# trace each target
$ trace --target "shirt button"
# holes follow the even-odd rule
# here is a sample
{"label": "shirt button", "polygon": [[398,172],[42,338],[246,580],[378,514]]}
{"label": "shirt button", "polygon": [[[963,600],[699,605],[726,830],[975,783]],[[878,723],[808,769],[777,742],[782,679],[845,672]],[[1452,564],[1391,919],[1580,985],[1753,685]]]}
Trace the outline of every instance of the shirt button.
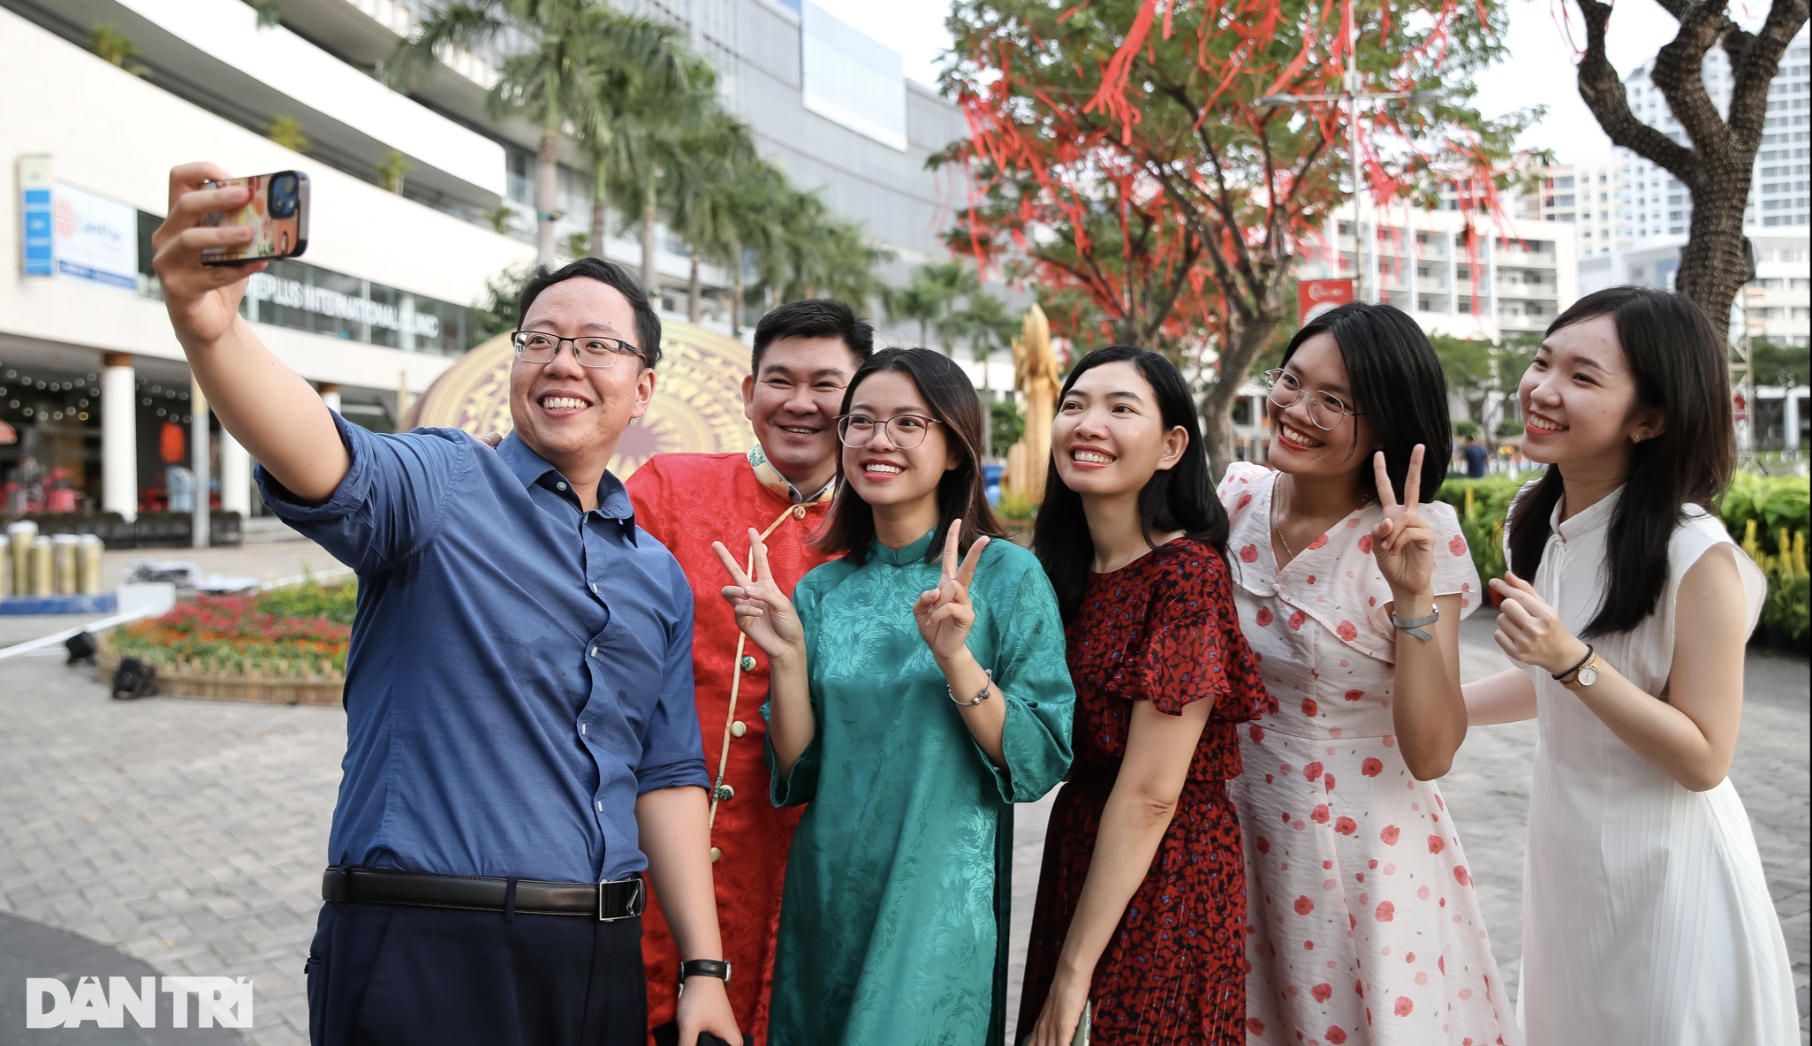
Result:
{"label": "shirt button", "polygon": [[740,661],[740,667],[743,672],[752,672],[756,667],[757,663],[755,658],[750,655],[744,655]]}
{"label": "shirt button", "polygon": [[747,730],[746,724],[742,721],[733,721],[730,727],[730,732],[733,737],[740,738],[746,734]]}
{"label": "shirt button", "polygon": [[596,583],[591,583],[589,587],[594,594],[598,592],[598,587]]}
{"label": "shirt button", "polygon": [[709,850],[711,862],[715,863],[721,860],[723,853],[719,847],[713,846]]}
{"label": "shirt button", "polygon": [[601,800],[595,802],[595,806],[598,813],[602,813],[602,804]]}
{"label": "shirt button", "polygon": [[557,490],[563,491],[567,490],[567,484],[562,481],[555,484]]}
{"label": "shirt button", "polygon": [[805,519],[807,512],[805,505],[795,505],[792,510],[792,514],[795,519]]}
{"label": "shirt button", "polygon": [[734,790],[732,786],[728,784],[721,784],[716,787],[715,792],[715,797],[721,801],[727,801],[734,798]]}
{"label": "shirt button", "polygon": [[582,723],[581,726],[581,734],[583,735],[587,733],[587,725]]}
{"label": "shirt button", "polygon": [[598,648],[594,646],[590,648],[589,655],[593,657],[596,657],[598,653]]}

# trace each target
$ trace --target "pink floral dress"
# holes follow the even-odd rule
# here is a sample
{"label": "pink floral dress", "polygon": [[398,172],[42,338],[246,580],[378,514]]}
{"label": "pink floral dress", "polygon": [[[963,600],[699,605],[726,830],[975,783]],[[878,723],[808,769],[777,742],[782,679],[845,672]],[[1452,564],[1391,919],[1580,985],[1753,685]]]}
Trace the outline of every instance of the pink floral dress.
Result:
{"label": "pink floral dress", "polygon": [[[1271,546],[1271,496],[1277,472],[1240,462],[1230,467],[1219,492],[1232,520],[1228,546],[1240,623],[1279,710],[1247,726],[1242,736],[1243,774],[1227,783],[1241,821],[1246,857],[1249,913],[1247,1007],[1248,1043],[1284,1046],[1519,1044],[1522,1039],[1499,977],[1457,832],[1434,783],[1414,780],[1395,745],[1391,703],[1395,636],[1386,608],[1391,596],[1370,552],[1372,528],[1382,516],[1375,502],[1351,513],[1279,571]],[[1424,504],[1420,513],[1436,535],[1435,594],[1460,594],[1463,616],[1477,607],[1479,579],[1450,506]]]}

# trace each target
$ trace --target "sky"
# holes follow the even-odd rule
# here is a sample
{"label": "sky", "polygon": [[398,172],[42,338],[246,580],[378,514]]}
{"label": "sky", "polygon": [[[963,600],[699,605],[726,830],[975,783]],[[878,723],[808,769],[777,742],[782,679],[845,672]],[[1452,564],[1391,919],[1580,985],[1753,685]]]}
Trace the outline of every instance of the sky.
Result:
{"label": "sky", "polygon": [[[1547,116],[1521,142],[1525,147],[1554,149],[1560,162],[1575,162],[1607,155],[1611,146],[1578,95],[1572,49],[1556,19],[1560,0],[1506,0],[1509,17],[1508,48],[1513,60],[1492,68],[1480,77],[1480,107],[1490,117],[1531,105],[1547,105]],[[951,45],[943,24],[950,7],[948,0],[815,0],[818,5],[862,32],[902,53],[905,76],[934,87],[939,67],[938,55]],[[1675,34],[1675,21],[1653,0],[1618,0],[1609,35],[1610,60],[1624,74],[1650,57]],[[1745,7],[1766,8],[1760,0],[1735,0],[1739,16]],[[1574,7],[1575,39],[1583,39]]]}

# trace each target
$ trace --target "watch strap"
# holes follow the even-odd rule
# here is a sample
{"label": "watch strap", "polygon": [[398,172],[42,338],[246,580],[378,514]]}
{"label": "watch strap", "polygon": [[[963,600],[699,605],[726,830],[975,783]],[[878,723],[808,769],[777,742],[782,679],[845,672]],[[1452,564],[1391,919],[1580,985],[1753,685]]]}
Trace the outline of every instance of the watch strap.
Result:
{"label": "watch strap", "polygon": [[1393,611],[1391,615],[1392,624],[1398,629],[1404,631],[1417,638],[1426,641],[1431,641],[1435,638],[1424,626],[1438,622],[1440,615],[1437,607],[1428,614],[1420,617],[1408,619],[1398,617]]}
{"label": "watch strap", "polygon": [[[1578,692],[1584,687],[1595,685],[1602,672],[1605,663],[1601,657],[1594,651],[1585,663],[1574,669],[1569,678],[1562,681],[1560,685],[1571,691]],[[1584,680],[1580,677],[1587,671],[1592,672],[1592,679]]]}
{"label": "watch strap", "polygon": [[728,984],[731,976],[731,963],[726,960],[693,959],[682,961],[679,968],[679,979],[682,983],[690,977],[697,976],[715,977]]}
{"label": "watch strap", "polygon": [[1552,674],[1553,679],[1564,684],[1569,678],[1574,676],[1577,672],[1591,662],[1595,654],[1595,646],[1588,642],[1586,654],[1575,664],[1568,669],[1560,673]]}

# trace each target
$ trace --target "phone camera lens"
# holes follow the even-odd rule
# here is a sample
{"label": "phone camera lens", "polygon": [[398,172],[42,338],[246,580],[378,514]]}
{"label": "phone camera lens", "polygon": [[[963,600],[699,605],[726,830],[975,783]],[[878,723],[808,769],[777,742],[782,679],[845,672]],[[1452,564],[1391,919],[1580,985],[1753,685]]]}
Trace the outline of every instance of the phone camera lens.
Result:
{"label": "phone camera lens", "polygon": [[297,207],[297,178],[292,174],[284,174],[273,179],[269,191],[269,212],[273,218],[287,218],[294,215]]}

